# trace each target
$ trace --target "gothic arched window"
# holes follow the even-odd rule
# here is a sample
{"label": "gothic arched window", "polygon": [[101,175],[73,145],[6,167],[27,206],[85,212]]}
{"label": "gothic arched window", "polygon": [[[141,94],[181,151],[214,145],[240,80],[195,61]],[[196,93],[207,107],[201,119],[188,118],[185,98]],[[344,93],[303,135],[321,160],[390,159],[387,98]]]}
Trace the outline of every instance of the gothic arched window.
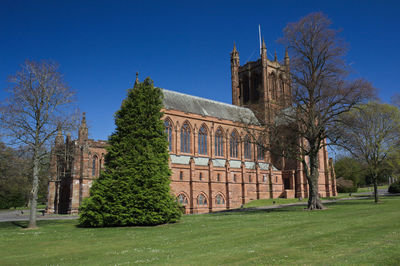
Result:
{"label": "gothic arched window", "polygon": [[215,156],[224,156],[223,151],[223,134],[221,129],[220,128],[216,131],[215,136]]}
{"label": "gothic arched window", "polygon": [[164,123],[165,128],[165,132],[167,136],[167,139],[169,143],[169,151],[172,151],[172,124],[169,119],[166,119]]}
{"label": "gothic arched window", "polygon": [[219,194],[218,194],[215,199],[215,201],[217,205],[224,204],[225,204],[225,201],[223,197]]}
{"label": "gothic arched window", "polygon": [[250,137],[248,136],[245,137],[244,148],[244,158],[247,159],[251,159],[252,155],[251,157],[251,146]]}
{"label": "gothic arched window", "polygon": [[190,126],[187,124],[189,123],[184,123],[181,129],[181,152],[185,153],[189,153],[191,152],[190,145]]}
{"label": "gothic arched window", "polygon": [[238,133],[237,135],[236,131],[233,131],[230,138],[230,157],[235,158],[239,157],[238,156],[238,141],[239,143],[238,137]]}
{"label": "gothic arched window", "polygon": [[206,197],[202,194],[200,194],[197,199],[198,201],[198,205],[207,205],[207,201]]}
{"label": "gothic arched window", "polygon": [[276,81],[276,77],[274,73],[271,73],[269,76],[269,90],[271,94],[271,98],[274,100],[276,100],[277,96]]}
{"label": "gothic arched window", "polygon": [[286,99],[285,92],[285,85],[283,77],[281,75],[280,80],[280,101],[281,99],[282,103],[285,103],[285,97]]}
{"label": "gothic arched window", "polygon": [[97,160],[97,156],[93,156],[92,165],[92,177],[95,177],[96,175],[96,168]]}
{"label": "gothic arched window", "polygon": [[188,200],[186,196],[183,194],[179,194],[178,196],[178,200],[181,205],[186,205],[188,204]]}
{"label": "gothic arched window", "polygon": [[198,138],[198,153],[203,155],[207,155],[207,131],[204,126],[202,126],[199,131]]}
{"label": "gothic arched window", "polygon": [[261,145],[257,145],[257,159],[260,160],[264,160],[265,155],[264,153],[264,149]]}

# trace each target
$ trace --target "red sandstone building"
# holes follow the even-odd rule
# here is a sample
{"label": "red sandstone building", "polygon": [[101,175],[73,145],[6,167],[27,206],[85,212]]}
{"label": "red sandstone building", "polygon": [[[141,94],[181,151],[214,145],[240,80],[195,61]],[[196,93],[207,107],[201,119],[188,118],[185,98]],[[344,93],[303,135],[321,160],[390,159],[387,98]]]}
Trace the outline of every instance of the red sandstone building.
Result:
{"label": "red sandstone building", "polygon": [[[257,121],[271,121],[278,110],[291,106],[291,90],[286,73],[289,67],[289,58],[286,53],[283,66],[276,59],[272,61],[268,60],[265,45],[263,41],[260,60],[240,66],[238,53],[235,46],[231,54],[232,90],[232,105],[163,89],[164,99],[164,124],[169,143],[171,176],[171,190],[185,208],[187,213],[201,213],[236,208],[251,200],[283,197],[288,198],[308,196],[308,186],[301,164],[294,161],[286,161],[282,158],[275,158],[253,143],[247,133],[249,122],[257,129]],[[77,213],[83,198],[88,197],[91,184],[99,175],[104,165],[106,141],[89,140],[85,117],[83,117],[77,140],[72,140],[69,136],[64,140],[60,132],[56,138],[51,161],[52,176],[49,183],[48,206],[48,213]],[[321,196],[336,196],[336,186],[332,164],[325,147],[320,151],[319,160],[320,165],[319,190]]]}

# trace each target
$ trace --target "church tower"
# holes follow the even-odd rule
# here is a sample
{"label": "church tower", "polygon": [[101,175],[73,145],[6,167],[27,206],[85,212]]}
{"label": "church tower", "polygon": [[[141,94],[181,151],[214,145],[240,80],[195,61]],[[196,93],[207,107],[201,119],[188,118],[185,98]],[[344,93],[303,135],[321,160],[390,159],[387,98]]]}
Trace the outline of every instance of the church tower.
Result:
{"label": "church tower", "polygon": [[232,104],[245,107],[251,108],[259,120],[268,123],[272,121],[278,110],[285,108],[291,105],[291,90],[289,80],[289,58],[286,50],[283,65],[277,61],[276,54],[274,62],[267,59],[267,48],[263,39],[260,54],[260,60],[247,62],[242,67],[239,62],[239,54],[235,45],[231,54],[231,70],[232,92]]}

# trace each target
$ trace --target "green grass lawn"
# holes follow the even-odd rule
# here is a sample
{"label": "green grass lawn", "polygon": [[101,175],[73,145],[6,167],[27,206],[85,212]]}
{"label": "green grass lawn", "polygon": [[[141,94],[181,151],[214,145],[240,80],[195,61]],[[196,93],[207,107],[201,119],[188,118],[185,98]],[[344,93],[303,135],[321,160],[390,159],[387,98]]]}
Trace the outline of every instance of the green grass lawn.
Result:
{"label": "green grass lawn", "polygon": [[[374,187],[372,186],[368,187],[358,188],[356,193],[367,192],[372,192],[374,191]],[[379,188],[377,189],[386,189],[386,190],[388,189],[388,185],[382,185],[377,187]]]}
{"label": "green grass lawn", "polygon": [[0,223],[0,265],[16,264],[23,265],[79,265],[165,264],[174,265],[263,264],[275,264],[279,265],[296,264],[340,265],[351,264],[400,265],[400,197],[385,197],[380,204],[374,204],[372,199],[342,201],[327,205],[328,209],[321,211],[305,211],[303,206],[290,207],[268,211],[248,211],[184,216],[179,223],[153,227],[102,228],[96,229],[76,228],[77,220],[53,221],[39,221],[40,228],[36,230],[21,229],[27,222],[9,223]]}
{"label": "green grass lawn", "polygon": [[[309,198],[304,198],[300,200],[297,198],[290,199],[284,198],[275,198],[273,199],[266,199],[254,200],[249,202],[244,205],[245,208],[256,207],[269,206],[287,204],[303,202],[303,203],[307,203],[308,199]],[[330,197],[322,198],[322,200],[329,200],[347,198],[357,197],[361,197],[364,195],[354,195],[354,193],[352,193],[351,197],[349,193],[338,193],[338,195],[333,197]],[[366,196],[364,197],[368,197],[370,196]]]}

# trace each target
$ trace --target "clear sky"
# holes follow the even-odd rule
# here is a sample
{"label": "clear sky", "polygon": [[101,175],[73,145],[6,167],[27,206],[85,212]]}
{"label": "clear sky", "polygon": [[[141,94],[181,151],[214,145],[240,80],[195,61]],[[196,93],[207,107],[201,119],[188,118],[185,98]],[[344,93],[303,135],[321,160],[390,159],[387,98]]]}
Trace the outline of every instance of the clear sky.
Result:
{"label": "clear sky", "polygon": [[251,60],[256,60],[259,52],[258,29],[259,23],[271,60],[276,49],[279,61],[283,59],[284,48],[275,41],[282,35],[282,30],[288,22],[293,22],[311,12],[322,11],[333,21],[333,28],[342,29],[341,35],[349,45],[347,61],[353,68],[353,77],[364,77],[379,89],[379,95],[383,101],[389,101],[394,92],[400,92],[399,83],[400,73],[398,64],[400,60],[400,1],[299,1],[135,1],[53,1],[40,1],[0,0],[0,100],[6,96],[4,89],[8,86],[7,77],[14,74],[25,59],[51,59],[59,63],[69,86],[76,91],[80,110],[87,113],[90,137],[96,139],[107,139],[114,129],[113,115],[119,108],[128,88],[132,87],[137,70],[141,80],[148,76],[152,78],[156,86],[228,103],[231,103],[230,54],[235,40],[239,52],[241,64]]}

